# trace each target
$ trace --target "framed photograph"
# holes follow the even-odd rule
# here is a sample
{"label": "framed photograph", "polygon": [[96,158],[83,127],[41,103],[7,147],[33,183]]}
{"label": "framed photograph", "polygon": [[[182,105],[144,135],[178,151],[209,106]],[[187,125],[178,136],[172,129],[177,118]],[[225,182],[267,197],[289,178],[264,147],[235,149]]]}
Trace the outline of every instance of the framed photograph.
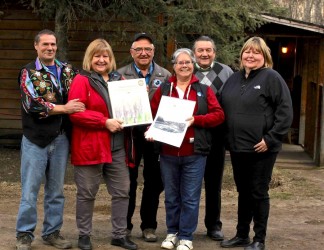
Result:
{"label": "framed photograph", "polygon": [[152,124],[147,132],[146,137],[150,137],[157,141],[159,141],[176,147],[180,147],[183,141],[186,132],[188,127],[188,123],[186,119],[190,118],[193,114],[195,102],[193,101],[182,99],[166,96],[162,96],[158,109],[157,114]]}
{"label": "framed photograph", "polygon": [[124,121],[123,125],[124,127],[148,124],[152,123],[153,121],[145,80],[143,77],[138,79],[124,80],[108,82],[108,92],[112,107],[113,118],[121,119]]}

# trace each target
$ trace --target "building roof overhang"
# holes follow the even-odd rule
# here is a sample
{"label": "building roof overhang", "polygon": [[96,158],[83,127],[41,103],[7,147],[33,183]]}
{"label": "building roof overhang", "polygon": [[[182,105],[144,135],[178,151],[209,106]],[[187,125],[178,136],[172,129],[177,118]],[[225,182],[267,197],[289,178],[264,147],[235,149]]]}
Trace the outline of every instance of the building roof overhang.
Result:
{"label": "building roof overhang", "polygon": [[311,31],[317,33],[324,34],[324,26],[319,25],[305,22],[297,20],[290,19],[286,18],[273,16],[264,14],[261,15],[264,20],[264,21],[278,24],[295,28],[305,30]]}

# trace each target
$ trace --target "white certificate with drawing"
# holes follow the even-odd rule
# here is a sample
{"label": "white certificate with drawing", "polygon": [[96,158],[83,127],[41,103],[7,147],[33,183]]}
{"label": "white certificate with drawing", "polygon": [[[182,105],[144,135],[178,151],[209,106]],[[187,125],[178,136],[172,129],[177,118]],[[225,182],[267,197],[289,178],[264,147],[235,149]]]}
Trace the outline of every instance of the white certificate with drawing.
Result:
{"label": "white certificate with drawing", "polygon": [[122,119],[123,121],[123,127],[139,125],[148,124],[152,123],[153,121],[145,80],[143,77],[138,79],[124,80],[108,82],[108,88],[109,96],[112,108],[112,113],[113,118]]}
{"label": "white certificate with drawing", "polygon": [[166,96],[162,96],[155,119],[146,134],[146,138],[152,138],[156,141],[159,141],[176,147],[180,147],[183,141],[186,132],[188,127],[188,123],[186,119],[190,118],[193,114],[195,102],[193,101],[182,99]]}

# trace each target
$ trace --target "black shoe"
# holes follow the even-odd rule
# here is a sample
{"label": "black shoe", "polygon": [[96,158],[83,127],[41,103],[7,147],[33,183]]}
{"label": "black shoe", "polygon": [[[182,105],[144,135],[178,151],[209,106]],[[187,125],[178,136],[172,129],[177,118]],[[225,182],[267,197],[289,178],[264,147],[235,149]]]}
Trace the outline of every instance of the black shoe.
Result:
{"label": "black shoe", "polygon": [[207,236],[213,240],[218,241],[222,241],[224,239],[224,235],[222,231],[220,230],[215,230],[211,231],[207,231]]}
{"label": "black shoe", "polygon": [[78,247],[82,250],[92,250],[92,244],[90,238],[90,236],[86,235],[80,235],[78,241]]}
{"label": "black shoe", "polygon": [[137,249],[137,245],[135,243],[128,239],[128,237],[124,236],[126,237],[113,239],[111,241],[111,245],[119,246],[126,249],[136,250]]}
{"label": "black shoe", "polygon": [[249,237],[245,238],[241,238],[236,236],[235,237],[229,240],[225,240],[221,242],[220,246],[225,248],[238,247],[244,247],[250,244],[250,239]]}
{"label": "black shoe", "polygon": [[265,248],[265,247],[264,243],[258,242],[254,242],[252,243],[248,246],[243,249],[245,250],[264,250]]}

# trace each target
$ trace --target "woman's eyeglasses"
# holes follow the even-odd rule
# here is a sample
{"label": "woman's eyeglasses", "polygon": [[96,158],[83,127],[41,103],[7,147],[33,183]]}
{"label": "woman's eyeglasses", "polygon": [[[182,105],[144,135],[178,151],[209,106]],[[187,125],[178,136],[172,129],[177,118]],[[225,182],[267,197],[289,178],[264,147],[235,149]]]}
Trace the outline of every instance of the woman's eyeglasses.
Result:
{"label": "woman's eyeglasses", "polygon": [[183,65],[188,66],[194,62],[190,61],[178,61],[180,62],[175,62],[175,64],[177,64],[181,66],[185,66]]}

